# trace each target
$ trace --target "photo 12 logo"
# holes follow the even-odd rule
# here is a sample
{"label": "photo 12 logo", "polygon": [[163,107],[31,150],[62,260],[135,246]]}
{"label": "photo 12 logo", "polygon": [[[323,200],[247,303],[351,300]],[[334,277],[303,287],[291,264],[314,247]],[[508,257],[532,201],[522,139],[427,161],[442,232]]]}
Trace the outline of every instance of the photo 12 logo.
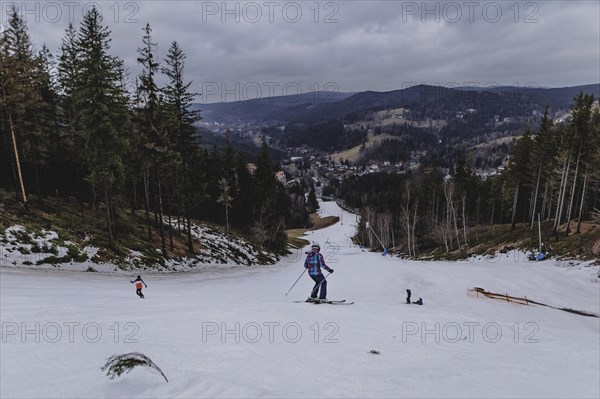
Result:
{"label": "photo 12 logo", "polygon": [[511,20],[515,23],[540,23],[537,18],[540,8],[538,3],[529,1],[524,2],[516,1],[487,2],[471,1],[458,2],[454,1],[423,1],[421,2],[400,2],[401,8],[402,22],[419,21],[423,23],[433,22],[438,23],[457,23],[461,22],[474,23],[478,22],[497,23],[506,20]]}
{"label": "photo 12 logo", "polygon": [[18,322],[8,321],[1,323],[1,341],[3,344],[19,342],[23,344],[32,343],[73,343],[77,342],[96,343],[102,340],[110,340],[115,343],[139,343],[137,336],[139,330],[139,325],[134,322],[113,322],[108,325],[102,325],[96,322],[76,322],[72,321],[62,322]]}
{"label": "photo 12 logo", "polygon": [[454,101],[467,101],[479,105],[486,103],[496,102],[498,97],[492,96],[482,96],[483,93],[502,95],[504,99],[511,98],[518,99],[522,101],[527,101],[527,94],[542,87],[535,82],[507,82],[509,83],[468,81],[460,82],[427,82],[423,81],[421,82],[403,82],[401,86],[403,99],[408,101],[417,97],[420,101],[439,102],[451,100]]}
{"label": "photo 12 logo", "polygon": [[211,322],[202,322],[202,343],[246,343],[250,344],[263,343],[297,343],[303,340],[309,340],[315,344],[322,343],[338,343],[339,341],[336,336],[340,329],[339,325],[334,322],[321,323],[317,322],[307,325],[292,321],[283,323],[279,322],[248,322],[244,323],[236,322]]}
{"label": "photo 12 logo", "polygon": [[461,323],[455,322],[440,323],[438,322],[432,323],[424,322],[420,323],[414,322],[402,322],[402,342],[406,344],[410,340],[420,340],[421,343],[455,343],[464,342],[473,343],[477,341],[482,341],[486,343],[496,343],[502,340],[510,340],[515,343],[537,343],[540,341],[535,337],[539,331],[539,325],[533,322],[529,322],[522,324],[516,322],[510,325],[502,325],[496,322],[488,322],[484,324],[477,322],[465,322]]}
{"label": "photo 12 logo", "polygon": [[209,23],[213,22],[224,23],[256,23],[263,22],[274,23],[278,22],[293,23],[298,23],[302,21],[307,21],[315,23],[323,23],[328,24],[339,23],[338,15],[340,7],[338,2],[327,1],[323,2],[317,1],[310,2],[278,1],[266,1],[262,2],[248,1],[205,1],[201,3],[202,23]]}
{"label": "photo 12 logo", "polygon": [[[294,103],[304,100],[317,102],[332,99],[335,94],[339,92],[339,87],[337,83],[333,82],[313,82],[307,86],[297,82],[283,82],[269,81],[267,82],[203,82],[201,87],[202,99],[203,103],[222,102],[255,101],[263,99],[273,100],[277,97],[282,97],[285,102]],[[303,94],[312,93],[308,98],[304,98]]]}
{"label": "photo 12 logo", "polygon": [[109,2],[101,1],[94,2],[62,1],[0,1],[0,21],[5,24],[7,23],[13,10],[16,10],[24,21],[28,23],[74,23],[79,20],[90,10],[94,7],[99,11],[105,22],[124,23],[139,23],[138,15],[140,8],[138,2],[128,1],[113,1]]}

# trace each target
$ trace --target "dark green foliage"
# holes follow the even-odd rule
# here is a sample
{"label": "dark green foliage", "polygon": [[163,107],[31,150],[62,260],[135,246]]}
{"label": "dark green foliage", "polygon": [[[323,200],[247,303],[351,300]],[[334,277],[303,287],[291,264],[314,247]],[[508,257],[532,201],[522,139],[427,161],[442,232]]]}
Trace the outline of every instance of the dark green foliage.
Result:
{"label": "dark green foliage", "polygon": [[309,213],[313,213],[317,211],[319,207],[315,192],[315,187],[311,185],[310,190],[308,195],[307,202],[306,206]]}
{"label": "dark green foliage", "polygon": [[[256,176],[252,174],[248,164],[235,148],[231,136],[227,134],[220,151],[205,154],[196,124],[201,119],[199,111],[191,106],[196,97],[184,75],[185,53],[177,42],[172,42],[163,62],[159,62],[149,23],[143,30],[137,61],[141,67],[133,96],[125,89],[124,61],[110,54],[110,31],[103,24],[99,9],[90,7],[78,28],[70,24],[66,30],[55,69],[49,50],[43,46],[39,53],[34,50],[25,24],[16,8],[9,13],[8,29],[0,36],[1,130],[9,132],[8,115],[12,119],[24,176],[25,192],[33,191],[39,195],[39,207],[48,207],[45,197],[50,196],[52,205],[68,206],[66,210],[56,209],[58,215],[64,213],[65,225],[74,227],[69,233],[79,237],[90,231],[95,231],[94,245],[110,250],[98,256],[103,259],[126,255],[129,249],[155,254],[157,232],[163,256],[181,255],[181,237],[186,236],[188,254],[195,251],[189,222],[196,218],[225,225],[227,216],[233,228],[249,235],[257,224],[266,235],[259,241],[264,247],[281,251],[285,249],[285,222],[290,219],[288,198],[283,187],[274,181],[275,167],[270,159],[261,158]],[[0,150],[2,178],[0,186],[14,191],[21,198],[20,182],[15,178],[15,157],[10,136],[2,133]],[[65,257],[49,257],[46,262],[84,261],[86,256],[73,247]],[[142,210],[147,229],[143,233],[123,214],[128,211],[133,215]],[[31,251],[39,253],[53,251],[33,244]],[[223,186],[227,183],[227,201],[223,202]],[[66,198],[73,199],[73,204],[64,204]]]}
{"label": "dark green foliage", "polygon": [[282,253],[286,250],[287,242],[287,236],[285,232],[285,220],[289,218],[289,198],[283,186],[275,180],[275,168],[271,160],[267,143],[263,140],[254,175],[255,198],[253,235],[255,240],[265,249],[278,253]]}
{"label": "dark green foliage", "polygon": [[67,256],[71,258],[73,261],[78,262],[85,262],[88,258],[87,254],[84,253],[80,251],[78,247],[74,245],[69,245],[68,248]]}
{"label": "dark green foliage", "polygon": [[[574,99],[572,115],[566,122],[554,125],[547,109],[542,118],[537,131],[525,130],[512,146],[507,167],[503,174],[485,179],[477,176],[465,154],[458,154],[447,181],[442,180],[444,169],[422,167],[415,172],[403,175],[380,173],[345,178],[341,184],[334,179],[324,190],[324,194],[336,196],[344,200],[348,207],[362,209],[357,240],[376,246],[381,245],[370,237],[364,223],[367,219],[387,246],[396,245],[398,251],[412,252],[412,256],[442,246],[448,254],[453,251],[460,256],[478,249],[482,236],[491,242],[491,235],[486,233],[486,229],[497,229],[492,225],[510,222],[510,232],[520,231],[519,223],[526,223],[527,228],[533,228],[539,214],[541,220],[554,220],[554,235],[563,232],[571,244],[577,241],[569,236],[582,231],[580,223],[590,219],[590,210],[599,207],[598,174],[600,167],[600,108],[593,108],[593,96],[581,94]],[[536,235],[529,246],[537,248],[539,244]],[[543,240],[548,242],[548,232],[546,228]],[[402,240],[412,243],[408,250]],[[576,223],[577,228],[568,229]]]}
{"label": "dark green foliage", "polygon": [[332,120],[330,121],[314,124],[304,124],[296,123],[288,124],[283,131],[273,131],[283,147],[296,147],[305,145],[325,151],[350,148],[360,144],[366,139],[366,132],[356,131],[346,131],[341,121]]}
{"label": "dark green foliage", "polygon": [[127,354],[114,355],[107,359],[107,361],[101,369],[102,371],[106,371],[107,376],[111,379],[118,377],[125,373],[128,373],[136,367],[148,367],[157,371],[162,375],[166,382],[169,381],[163,372],[150,358],[143,354],[138,352],[125,353]]}

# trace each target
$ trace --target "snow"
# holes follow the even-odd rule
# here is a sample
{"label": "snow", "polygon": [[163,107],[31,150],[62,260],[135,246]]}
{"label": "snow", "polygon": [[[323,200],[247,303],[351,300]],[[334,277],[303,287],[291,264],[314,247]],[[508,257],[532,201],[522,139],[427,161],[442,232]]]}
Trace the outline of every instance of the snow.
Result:
{"label": "snow", "polygon": [[[118,265],[100,262],[95,256],[99,249],[91,245],[87,245],[80,249],[77,244],[69,240],[61,240],[57,232],[43,229],[38,232],[28,231],[26,227],[19,225],[15,225],[6,229],[3,234],[0,230],[0,266],[35,269],[58,269],[76,271],[83,271],[92,270],[100,272],[115,272],[120,273],[148,269],[147,260],[144,254],[140,251],[130,250],[128,255]],[[251,266],[263,263],[275,263],[278,259],[276,255],[260,250],[243,238],[224,234],[211,226],[192,223],[191,233],[202,243],[199,253],[193,256],[179,257],[173,257],[165,261],[164,267],[157,264],[152,265],[156,270],[162,272],[178,272],[194,270],[198,271],[217,267],[228,268],[242,266]],[[67,255],[70,246],[74,246],[81,252],[87,255],[87,260],[83,261],[71,260],[67,262],[51,262],[50,259],[56,260]],[[177,228],[177,221],[173,220],[172,225]],[[160,254],[162,250],[155,248],[156,252]],[[169,220],[165,216],[165,223]]]}
{"label": "snow", "polygon": [[[146,300],[137,299],[129,275],[0,267],[0,320],[3,328],[0,350],[0,397],[472,397],[600,397],[600,318],[585,317],[541,306],[527,306],[467,296],[467,289],[474,287],[528,298],[551,305],[600,314],[600,296],[597,266],[546,261],[529,263],[523,253],[514,252],[489,259],[481,257],[459,262],[409,261],[368,252],[350,243],[356,217],[329,203],[321,203],[322,215],[341,215],[343,223],[308,233],[306,239],[320,242],[324,255],[335,272],[328,280],[328,298],[355,300],[351,306],[293,303],[307,297],[313,282],[305,274],[288,296],[283,295],[303,271],[304,251],[299,250],[272,266],[209,268],[197,272],[170,274],[144,274]],[[99,369],[112,354],[142,351],[163,370],[170,382],[148,368],[140,368],[111,381]],[[424,306],[404,304],[406,287],[412,290],[412,300],[423,298]]]}

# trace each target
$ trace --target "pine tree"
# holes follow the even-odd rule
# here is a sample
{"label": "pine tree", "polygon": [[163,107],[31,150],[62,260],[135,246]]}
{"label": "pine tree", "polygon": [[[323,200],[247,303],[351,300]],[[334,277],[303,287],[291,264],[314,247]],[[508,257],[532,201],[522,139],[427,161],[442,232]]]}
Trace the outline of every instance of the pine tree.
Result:
{"label": "pine tree", "polygon": [[526,182],[530,175],[530,152],[532,145],[532,139],[529,131],[525,131],[523,137],[518,140],[515,146],[512,150],[507,171],[508,178],[513,188],[513,201],[511,223],[511,231],[514,230],[516,223],[516,215],[519,195],[523,185]]}
{"label": "pine tree", "polygon": [[3,119],[7,121],[6,131],[10,131],[15,168],[15,187],[20,187],[23,204],[27,203],[24,176],[24,171],[33,169],[32,174],[36,174],[38,162],[42,162],[45,155],[42,149],[48,149],[39,128],[40,119],[36,112],[41,106],[41,87],[42,73],[38,58],[34,53],[31,41],[25,21],[21,17],[17,8],[13,7],[10,11],[7,29],[2,33],[2,91]]}
{"label": "pine tree", "polygon": [[255,195],[254,191],[255,187],[253,178],[248,168],[248,163],[239,153],[236,160],[236,179],[238,183],[237,188],[232,205],[232,211],[233,215],[232,220],[233,224],[243,229],[249,229],[253,218],[254,200]]}
{"label": "pine tree", "polygon": [[165,65],[161,70],[168,80],[167,84],[161,91],[164,97],[165,111],[168,116],[165,120],[165,129],[171,140],[177,160],[177,171],[179,176],[177,192],[183,204],[187,221],[188,251],[193,251],[190,221],[190,213],[193,207],[206,199],[204,163],[198,133],[194,124],[201,119],[200,112],[190,109],[196,94],[190,91],[192,81],[185,83],[184,72],[186,55],[175,40],[169,48],[165,61]]}
{"label": "pine tree", "polygon": [[109,55],[110,31],[102,25],[102,17],[96,8],[92,7],[84,16],[77,38],[77,45],[80,58],[78,65],[80,69],[76,88],[73,95],[74,107],[77,111],[76,122],[85,140],[84,154],[88,172],[86,179],[91,185],[95,193],[103,196],[105,201],[109,247],[114,248],[115,231],[114,216],[111,212],[111,195],[123,179],[124,169],[123,159],[127,144],[122,128],[126,125],[127,111],[127,103],[122,84],[123,70],[121,61]]}
{"label": "pine tree", "polygon": [[[154,177],[156,185],[158,220],[158,225],[163,255],[166,256],[166,240],[164,226],[163,192],[164,170],[169,169],[167,164],[171,157],[170,153],[172,144],[161,126],[163,110],[159,101],[159,90],[155,78],[160,66],[155,55],[157,46],[152,40],[152,30],[149,24],[145,25],[143,39],[143,46],[139,48],[137,61],[142,67],[136,99],[139,113],[139,129],[144,141],[136,143],[144,146],[138,150],[142,153],[141,166],[145,187],[144,192],[145,196],[149,196],[149,189],[151,185],[150,176]],[[146,212],[149,234],[151,238],[151,231],[149,213]],[[145,203],[150,203],[147,197]]]}
{"label": "pine tree", "polygon": [[275,180],[274,167],[270,155],[269,148],[265,140],[263,140],[257,161],[256,170],[254,175],[255,187],[255,206],[254,215],[255,225],[253,229],[256,240],[262,245],[273,251],[280,252],[284,251],[287,241],[285,230],[285,220],[288,219],[289,205],[289,198],[283,186]]}
{"label": "pine tree", "polygon": [[60,105],[60,121],[63,129],[75,148],[83,146],[83,140],[75,135],[79,132],[76,124],[74,101],[73,96],[78,84],[78,79],[79,69],[78,65],[79,59],[79,50],[77,42],[77,32],[72,23],[70,23],[62,40],[58,65],[57,66],[57,78],[59,87]]}
{"label": "pine tree", "polygon": [[[555,131],[553,128],[553,122],[549,115],[549,109],[546,107],[537,133],[534,138],[532,154],[533,155],[532,164],[533,171],[537,165],[537,172],[534,176],[535,180],[532,179],[532,185],[534,188],[532,191],[533,198],[531,202],[530,215],[530,229],[533,229],[538,211],[537,206],[541,184],[544,183],[545,187],[543,197],[545,202],[548,194],[548,178],[549,172],[555,167],[555,160],[558,149],[555,137]],[[542,205],[542,214],[544,209],[544,202]]]}
{"label": "pine tree", "polygon": [[319,207],[316,195],[314,186],[311,181],[311,183],[310,190],[308,196],[306,205],[309,213],[313,213],[317,211]]}

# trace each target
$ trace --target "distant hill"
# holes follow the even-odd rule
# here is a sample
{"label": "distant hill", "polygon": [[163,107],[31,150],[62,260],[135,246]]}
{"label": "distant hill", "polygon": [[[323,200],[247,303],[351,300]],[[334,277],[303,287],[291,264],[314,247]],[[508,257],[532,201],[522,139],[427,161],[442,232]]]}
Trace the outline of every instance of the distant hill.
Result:
{"label": "distant hill", "polygon": [[195,104],[194,107],[201,110],[205,122],[245,123],[254,122],[264,123],[271,122],[301,122],[312,123],[334,119],[350,121],[360,119],[363,113],[370,111],[401,107],[405,107],[433,118],[441,118],[469,108],[474,108],[486,114],[494,114],[506,117],[524,116],[534,111],[541,112],[546,105],[556,111],[569,109],[574,96],[581,91],[600,97],[600,83],[579,86],[559,88],[527,88],[507,86],[488,88],[448,88],[437,86],[419,85],[404,89],[385,92],[368,91],[356,93],[342,93],[320,92],[307,93],[297,96],[282,96],[227,103]]}
{"label": "distant hill", "polygon": [[194,103],[193,109],[200,110],[203,118],[203,122],[211,123],[216,122],[232,124],[233,123],[247,123],[253,121],[261,121],[280,120],[289,112],[298,112],[298,110],[307,110],[317,105],[332,102],[338,102],[354,94],[355,93],[349,93],[320,91],[298,94],[300,95],[277,96],[253,99],[244,101],[213,103],[208,104]]}
{"label": "distant hill", "polygon": [[[218,122],[227,124],[217,128],[211,137],[209,125],[203,135],[205,144],[222,146],[223,142],[220,132],[227,128],[242,132],[234,143],[249,159],[256,155],[256,148],[250,137],[256,140],[257,134],[267,137],[270,145],[279,151],[273,154],[274,158],[281,157],[286,149],[306,146],[326,154],[347,154],[350,150],[353,156],[339,155],[346,159],[351,158],[354,162],[383,161],[396,162],[409,160],[415,153],[426,153],[444,167],[451,166],[460,154],[469,153],[475,167],[494,168],[501,165],[509,151],[511,140],[498,140],[520,135],[527,126],[535,130],[545,107],[549,105],[551,118],[562,119],[569,110],[576,95],[581,91],[600,98],[600,83],[564,88],[527,88],[506,86],[489,88],[449,88],[437,86],[419,85],[404,89],[385,92],[368,91],[357,93],[309,93],[299,96],[277,97],[239,102],[198,105],[206,123]],[[374,145],[366,145],[371,135],[382,135]]]}

